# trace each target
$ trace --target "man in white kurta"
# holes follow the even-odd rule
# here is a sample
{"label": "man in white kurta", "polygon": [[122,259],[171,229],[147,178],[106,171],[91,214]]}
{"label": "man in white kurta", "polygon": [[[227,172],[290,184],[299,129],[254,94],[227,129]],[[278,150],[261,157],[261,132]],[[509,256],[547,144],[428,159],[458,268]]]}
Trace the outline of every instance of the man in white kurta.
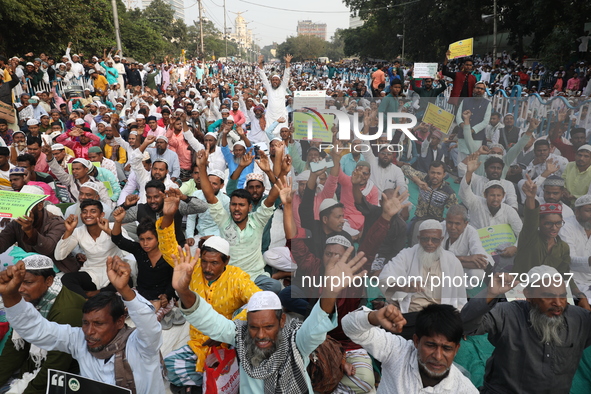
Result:
{"label": "man in white kurta", "polygon": [[[286,61],[283,78],[280,78],[279,75],[273,75],[269,80],[265,74],[263,67],[263,58],[262,54],[259,58],[259,64],[257,68],[258,73],[263,85],[267,92],[268,104],[265,115],[266,121],[268,125],[280,118],[288,119],[288,114],[286,106],[286,97],[288,94],[288,90],[291,71],[290,67],[291,55],[285,55],[285,61]],[[281,123],[277,130],[280,130]]]}
{"label": "man in white kurta", "polygon": [[[463,283],[453,282],[464,278],[464,271],[461,263],[454,254],[442,248],[443,233],[440,222],[431,219],[422,222],[419,228],[419,243],[412,247],[404,249],[385,265],[379,276],[381,291],[387,299],[397,302],[402,313],[417,312],[427,305],[434,303],[451,305],[460,310],[466,302],[466,289]],[[451,286],[446,279],[445,284],[443,278],[452,278]],[[415,284],[410,277],[418,279]]]}

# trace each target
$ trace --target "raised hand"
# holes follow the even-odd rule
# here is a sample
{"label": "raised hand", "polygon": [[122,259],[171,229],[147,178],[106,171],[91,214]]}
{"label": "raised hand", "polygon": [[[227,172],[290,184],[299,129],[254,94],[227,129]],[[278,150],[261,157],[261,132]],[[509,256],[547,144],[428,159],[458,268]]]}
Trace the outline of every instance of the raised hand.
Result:
{"label": "raised hand", "polygon": [[500,295],[503,294],[517,286],[520,282],[516,280],[515,276],[512,276],[508,273],[494,273],[492,279],[489,284],[487,292],[487,298],[495,298]]}
{"label": "raised hand", "polygon": [[121,292],[129,286],[129,280],[131,276],[131,268],[128,263],[122,260],[118,255],[114,257],[108,257],[106,262],[107,272],[108,278],[111,284],[115,287],[118,292]]}
{"label": "raised hand", "polygon": [[540,123],[540,120],[536,119],[537,118],[532,118],[530,121],[529,126],[529,130],[536,130]]}
{"label": "raised hand", "polygon": [[151,135],[147,136],[144,142],[145,145],[150,145],[155,141],[156,137],[154,135]]}
{"label": "raised hand", "polygon": [[292,177],[283,177],[280,179],[279,177],[273,187],[277,188],[281,200],[284,205],[290,204],[292,202],[292,198],[295,191],[292,187]]}
{"label": "raised hand", "polygon": [[285,123],[286,121],[287,120],[283,117],[281,117],[277,119],[277,122],[280,123]]}
{"label": "raised hand", "polygon": [[262,171],[266,173],[267,172],[271,171],[270,163],[268,157],[264,151],[263,150],[259,150],[260,159],[256,159],[255,161],[256,163]]}
{"label": "raised hand", "polygon": [[404,202],[408,197],[409,193],[406,191],[400,195],[398,191],[400,187],[396,187],[394,195],[389,199],[386,194],[382,192],[382,197],[381,204],[383,215],[390,218],[390,219],[403,209],[410,206],[412,204],[409,202]]}
{"label": "raised hand", "polygon": [[172,285],[175,290],[180,293],[189,291],[189,287],[192,277],[193,272],[198,261],[199,261],[200,249],[197,249],[195,256],[191,256],[190,246],[185,246],[184,250],[179,246],[177,246],[177,254],[171,255],[174,263],[174,268],[172,281]]}
{"label": "raised hand", "polygon": [[176,189],[170,189],[166,191],[166,196],[164,200],[163,209],[163,214],[165,215],[174,216],[178,210],[180,203],[180,197],[177,193],[172,190]]}
{"label": "raised hand", "polygon": [[288,154],[284,156],[281,162],[281,174],[286,175],[291,171],[292,160],[290,155]]}
{"label": "raised hand", "polygon": [[126,196],[124,205],[128,208],[136,205],[139,200],[139,195],[131,194],[127,196]]}
{"label": "raised hand", "polygon": [[245,168],[249,166],[253,161],[254,160],[254,156],[250,153],[246,153],[240,158],[240,162],[239,166]]}
{"label": "raised hand", "polygon": [[354,283],[354,278],[362,276],[368,272],[365,270],[358,272],[363,267],[367,260],[364,256],[363,252],[358,253],[357,255],[350,260],[349,259],[355,248],[351,247],[341,256],[335,255],[325,265],[325,275],[330,278],[337,277],[341,279],[334,287],[332,282],[328,287],[324,288],[322,296],[325,298],[337,298],[341,291],[348,287],[348,283]]}
{"label": "raised hand", "polygon": [[0,293],[5,301],[6,295],[11,294],[16,296],[21,285],[24,279],[26,271],[24,261],[20,261],[14,265],[8,266],[6,270],[0,272]]}
{"label": "raised hand", "polygon": [[522,189],[527,198],[531,198],[535,199],[537,194],[537,186],[535,183],[527,173],[526,176],[526,180],[522,187]]}
{"label": "raised hand", "polygon": [[476,153],[474,153],[468,156],[468,160],[466,164],[467,166],[467,172],[472,173],[476,171],[480,166],[479,155]]}
{"label": "raised hand", "polygon": [[388,331],[394,333],[400,333],[407,322],[403,316],[400,310],[395,306],[390,304],[383,307],[376,311],[371,312],[368,317],[369,322],[373,325],[379,326]]}
{"label": "raised hand", "polygon": [[99,219],[97,224],[100,229],[106,233],[106,234],[111,235],[111,230],[108,219],[107,219],[103,217]]}
{"label": "raised hand", "polygon": [[41,148],[42,154],[43,152],[46,156],[47,161],[51,161],[53,158],[51,146],[45,142],[44,143]]}
{"label": "raised hand", "polygon": [[478,154],[481,155],[485,155],[489,154],[490,150],[490,148],[489,147],[485,145],[481,145],[477,151]]}
{"label": "raised hand", "polygon": [[469,110],[464,110],[462,113],[462,118],[465,124],[469,124],[470,123],[470,119],[472,115],[472,112]]}
{"label": "raised hand", "polygon": [[206,168],[208,164],[208,152],[205,150],[201,150],[197,152],[196,157],[196,162],[200,169],[201,168]]}
{"label": "raised hand", "polygon": [[125,209],[122,207],[117,207],[112,213],[113,216],[116,222],[121,223],[122,223],[125,217],[126,213]]}
{"label": "raised hand", "polygon": [[351,183],[354,185],[360,185],[363,180],[363,176],[361,172],[360,167],[358,167],[352,172],[351,179]]}
{"label": "raised hand", "polygon": [[559,170],[559,167],[557,161],[551,158],[548,158],[546,161],[546,172],[550,174],[553,174]]}
{"label": "raised hand", "polygon": [[65,228],[66,226],[66,231],[71,233],[76,229],[78,222],[78,216],[76,215],[71,214],[64,222]]}
{"label": "raised hand", "polygon": [[290,63],[293,58],[294,57],[290,54],[286,54],[286,57],[285,55],[284,59],[286,63]]}

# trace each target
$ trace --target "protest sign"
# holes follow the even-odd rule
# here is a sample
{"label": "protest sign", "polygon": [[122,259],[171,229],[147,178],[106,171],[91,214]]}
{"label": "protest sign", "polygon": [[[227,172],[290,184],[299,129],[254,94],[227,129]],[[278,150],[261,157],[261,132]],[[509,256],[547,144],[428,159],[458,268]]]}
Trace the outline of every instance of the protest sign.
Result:
{"label": "protest sign", "polygon": [[449,59],[453,59],[470,56],[473,54],[473,38],[469,38],[464,40],[458,41],[449,45],[449,49],[450,53]]}
{"label": "protest sign", "polygon": [[516,241],[515,235],[510,225],[508,224],[501,224],[478,229],[478,233],[483,246],[487,253],[494,255],[499,254],[497,249],[499,246],[510,245],[508,244],[514,245]]}
{"label": "protest sign", "polygon": [[415,63],[413,70],[413,78],[421,79],[428,78],[435,79],[437,74],[438,64],[436,63]]}
{"label": "protest sign", "polygon": [[113,385],[108,384],[97,381],[74,374],[50,369],[48,369],[47,389],[46,394],[77,394],[81,393],[86,394],[102,394],[106,393],[113,394],[132,394],[131,390]]}
{"label": "protest sign", "polygon": [[451,113],[446,111],[431,103],[428,103],[428,105],[424,115],[422,121],[433,126],[440,131],[446,134],[448,134],[454,121],[455,116]]}
{"label": "protest sign", "polygon": [[0,191],[0,218],[11,218],[15,219],[24,216],[28,216],[31,208],[32,208],[47,197],[46,195],[31,194],[9,191]]}
{"label": "protest sign", "polygon": [[294,131],[293,138],[297,140],[304,139],[308,139],[308,123],[311,122],[312,126],[312,138],[321,140],[328,143],[332,142],[332,132],[331,130],[336,116],[328,114],[321,114],[321,116],[308,112],[293,112],[293,119]]}
{"label": "protest sign", "polygon": [[324,109],[326,100],[326,90],[318,90],[316,91],[295,91],[294,93],[293,106],[294,110],[301,109],[305,107],[315,109]]}

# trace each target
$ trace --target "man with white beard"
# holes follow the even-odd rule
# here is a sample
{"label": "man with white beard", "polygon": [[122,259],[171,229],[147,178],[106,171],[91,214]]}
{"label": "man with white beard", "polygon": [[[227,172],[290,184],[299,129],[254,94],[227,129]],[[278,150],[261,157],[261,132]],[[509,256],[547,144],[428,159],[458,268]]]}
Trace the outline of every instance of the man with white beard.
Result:
{"label": "man with white beard", "polygon": [[[379,276],[381,290],[385,297],[397,306],[403,314],[407,322],[400,335],[409,340],[415,332],[415,323],[418,313],[426,306],[432,304],[450,304],[460,311],[466,302],[466,288],[463,281],[459,287],[453,280],[458,277],[463,279],[464,273],[462,265],[455,255],[442,247],[443,233],[441,223],[430,218],[420,224],[418,238],[419,243],[403,250],[385,265]],[[447,279],[443,278],[451,278],[452,282]]]}
{"label": "man with white beard", "polygon": [[487,363],[482,393],[569,393],[573,379],[584,349],[591,345],[591,314],[582,308],[567,303],[567,294],[565,281],[556,269],[545,265],[533,267],[528,273],[528,286],[524,289],[525,301],[499,302],[499,298],[517,284],[512,275],[505,273],[495,275],[488,287],[466,304],[461,313],[465,335],[477,335],[488,334],[488,340],[496,347]]}
{"label": "man with white beard", "polygon": [[[288,119],[288,113],[286,107],[286,98],[289,85],[291,71],[290,67],[291,55],[287,54],[284,58],[286,62],[283,77],[282,79],[276,73],[269,80],[265,74],[263,67],[264,56],[260,55],[258,59],[258,65],[257,69],[259,76],[266,91],[266,96],[268,99],[268,103],[265,115],[267,125],[269,125],[280,118]],[[279,126],[283,127],[283,123]]]}

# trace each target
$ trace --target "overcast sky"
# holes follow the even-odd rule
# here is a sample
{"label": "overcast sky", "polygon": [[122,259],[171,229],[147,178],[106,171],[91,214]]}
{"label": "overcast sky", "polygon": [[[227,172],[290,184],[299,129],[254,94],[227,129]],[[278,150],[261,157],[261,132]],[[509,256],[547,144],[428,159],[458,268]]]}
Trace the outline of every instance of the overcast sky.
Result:
{"label": "overcast sky", "polygon": [[[226,21],[227,27],[231,27],[234,33],[234,20],[237,12],[244,12],[242,15],[247,22],[253,22],[248,25],[253,31],[257,44],[263,47],[270,44],[274,41],[278,43],[284,42],[287,37],[296,35],[297,24],[299,20],[310,20],[314,22],[327,24],[327,41],[331,38],[337,28],[349,28],[349,18],[348,9],[341,0],[304,0],[292,1],[246,0],[252,3],[293,10],[307,11],[301,12],[285,11],[267,8],[237,0],[226,0],[227,19]],[[219,29],[223,31],[223,0],[201,0],[205,11],[205,17],[213,21]],[[185,6],[185,18],[188,25],[198,20],[198,11],[197,0],[184,0]],[[331,13],[313,13],[309,11],[323,11]]]}

